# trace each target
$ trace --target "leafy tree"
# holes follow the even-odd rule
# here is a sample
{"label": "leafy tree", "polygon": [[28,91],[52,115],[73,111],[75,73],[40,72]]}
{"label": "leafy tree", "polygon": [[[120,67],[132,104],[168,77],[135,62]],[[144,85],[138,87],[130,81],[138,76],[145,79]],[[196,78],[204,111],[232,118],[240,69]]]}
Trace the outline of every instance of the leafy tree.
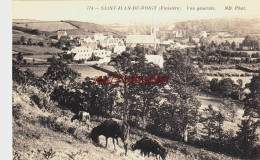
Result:
{"label": "leafy tree", "polygon": [[25,58],[23,61],[24,66],[25,65],[27,65],[27,60]]}
{"label": "leafy tree", "polygon": [[181,127],[184,141],[187,142],[188,140],[189,128],[195,126],[196,122],[197,122],[198,110],[200,104],[196,98],[195,97],[196,92],[200,89],[198,88],[203,88],[205,83],[204,84],[204,79],[199,72],[191,63],[189,57],[183,54],[176,52],[178,53],[173,53],[171,57],[167,59],[164,65],[164,68],[166,73],[170,78],[168,83],[170,88],[176,92],[179,96],[179,104],[177,105],[176,112],[178,119],[177,121]]}
{"label": "leafy tree", "polygon": [[87,61],[98,61],[100,58],[94,55],[94,53],[93,52],[91,56],[88,60],[87,58]]}
{"label": "leafy tree", "polygon": [[231,48],[232,50],[236,50],[237,48],[236,43],[233,41],[231,44]]}
{"label": "leafy tree", "polygon": [[27,45],[32,45],[32,39],[30,37],[27,42]]}
{"label": "leafy tree", "polygon": [[254,122],[249,118],[249,119],[242,120],[241,125],[238,125],[239,129],[239,131],[237,133],[237,140],[238,146],[240,150],[244,156],[249,156],[251,154],[252,150],[253,149],[255,144],[258,140],[258,135],[256,134],[256,130],[259,124]]}
{"label": "leafy tree", "polygon": [[42,47],[44,46],[43,42],[39,42],[38,45]]}
{"label": "leafy tree", "polygon": [[23,56],[21,52],[19,52],[16,58],[16,59],[19,65],[20,63],[21,65],[21,63],[23,60]]}
{"label": "leafy tree", "polygon": [[238,92],[239,92],[238,94],[238,98],[240,101],[243,94],[244,88],[242,87],[243,83],[243,80],[242,79],[238,79],[237,82],[239,87]]}
{"label": "leafy tree", "polygon": [[[111,62],[115,68],[116,69],[116,73],[118,76],[122,76],[125,77],[130,75],[130,69],[132,65],[130,57],[131,57],[131,54],[127,53],[128,52],[124,52],[120,55],[119,55],[115,58],[111,60]],[[126,121],[127,118],[128,102],[129,97],[128,87],[125,82],[123,86],[123,93],[120,95],[122,95],[124,99],[123,112],[123,117]]]}
{"label": "leafy tree", "polygon": [[249,48],[249,50],[254,50],[259,49],[259,41],[255,38],[247,35],[244,40],[243,39],[242,45]]}
{"label": "leafy tree", "polygon": [[204,126],[203,130],[205,130],[207,135],[206,138],[210,143],[212,138],[218,138],[220,142],[223,136],[223,130],[222,128],[224,120],[224,116],[219,112],[214,110],[211,104],[210,106],[209,104],[208,108],[204,109],[205,115],[201,115],[200,117],[200,121],[203,125]]}
{"label": "leafy tree", "polygon": [[22,44],[26,42],[26,37],[22,36],[21,35],[20,41]]}
{"label": "leafy tree", "polygon": [[225,79],[220,80],[219,85],[219,89],[223,96],[230,97],[234,91],[236,85],[235,84],[233,80],[229,78],[225,78]]}
{"label": "leafy tree", "polygon": [[218,83],[219,83],[217,78],[213,78],[210,82],[210,90],[213,92],[218,92],[219,91],[219,87],[218,89],[219,85]]}
{"label": "leafy tree", "polygon": [[19,85],[24,84],[26,80],[24,79],[26,79],[24,73],[20,70],[18,66],[16,66],[14,61],[13,60],[12,67],[12,78],[13,82],[15,82]]}
{"label": "leafy tree", "polygon": [[247,87],[250,91],[250,92],[246,97],[245,102],[245,106],[244,111],[245,109],[244,115],[247,116],[255,117],[256,118],[260,118],[260,74],[256,75],[258,76],[253,76],[250,83],[246,85],[246,89]]}
{"label": "leafy tree", "polygon": [[[141,115],[143,122],[143,128],[146,128],[147,122],[147,118],[152,107],[158,107],[158,102],[160,98],[160,90],[163,86],[159,84],[141,84],[143,85],[137,84],[130,85],[129,90],[129,95],[131,95],[131,101],[136,104],[136,109],[141,111]],[[130,75],[134,77],[135,76],[139,76],[143,78],[143,83],[145,83],[145,81],[155,81],[155,79],[149,79],[150,76],[163,76],[162,72],[163,72],[159,67],[152,63],[147,63],[144,58],[140,58],[134,65],[133,63],[130,73]]]}
{"label": "leafy tree", "polygon": [[51,62],[51,66],[47,69],[46,73],[44,73],[43,78],[44,78],[57,85],[59,84],[57,83],[61,83],[61,84],[66,86],[66,83],[70,83],[69,84],[75,81],[75,80],[81,75],[67,66],[69,65],[67,65],[62,62],[58,60],[54,60]]}

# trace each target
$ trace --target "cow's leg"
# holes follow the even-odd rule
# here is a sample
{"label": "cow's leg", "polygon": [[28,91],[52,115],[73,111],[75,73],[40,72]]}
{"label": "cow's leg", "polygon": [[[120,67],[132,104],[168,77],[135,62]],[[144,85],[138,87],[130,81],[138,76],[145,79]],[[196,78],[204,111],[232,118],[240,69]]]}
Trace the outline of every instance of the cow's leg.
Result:
{"label": "cow's leg", "polygon": [[118,138],[116,138],[117,142],[117,145],[119,145]]}
{"label": "cow's leg", "polygon": [[105,148],[107,148],[108,138],[107,136],[106,138],[106,143]]}
{"label": "cow's leg", "polygon": [[124,139],[121,138],[124,144],[125,154],[126,156],[127,154],[127,148],[128,144],[126,140],[123,138]]}
{"label": "cow's leg", "polygon": [[115,150],[116,150],[115,143],[114,137],[113,139],[114,149]]}
{"label": "cow's leg", "polygon": [[148,159],[149,157],[150,152],[148,150]]}

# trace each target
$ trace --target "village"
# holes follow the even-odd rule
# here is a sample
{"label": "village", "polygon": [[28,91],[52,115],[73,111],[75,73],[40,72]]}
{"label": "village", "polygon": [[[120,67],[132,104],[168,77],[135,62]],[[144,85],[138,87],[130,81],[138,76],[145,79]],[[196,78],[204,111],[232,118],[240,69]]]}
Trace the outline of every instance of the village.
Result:
{"label": "village", "polygon": [[[130,34],[125,37],[119,38],[112,34],[96,33],[90,36],[84,35],[78,35],[68,34],[66,30],[60,30],[56,32],[56,36],[52,35],[48,37],[55,37],[55,39],[48,38],[51,40],[46,44],[41,45],[50,45],[62,49],[62,53],[59,53],[61,60],[70,60],[82,64],[102,64],[111,62],[111,57],[114,57],[128,50],[137,46],[142,46],[150,49],[156,51],[151,54],[145,55],[147,62],[152,62],[158,66],[163,67],[163,55],[166,51],[175,50],[195,50],[202,46],[205,43],[214,43],[219,45],[227,43],[231,44],[233,42],[233,47],[235,50],[242,49],[248,49],[247,46],[243,46],[242,43],[245,37],[237,37],[236,33],[231,33],[226,31],[222,31],[211,33],[212,32],[202,31],[187,38],[184,38],[186,34],[184,30],[174,30],[174,26],[169,25],[167,36],[172,38],[167,38],[163,36],[159,37],[160,33],[159,27],[150,27],[150,34]],[[31,41],[26,41],[19,43],[14,42],[14,44],[34,45]],[[52,42],[57,42],[58,45],[56,45]],[[169,35],[169,30],[171,34]],[[40,41],[38,45],[41,43]]]}

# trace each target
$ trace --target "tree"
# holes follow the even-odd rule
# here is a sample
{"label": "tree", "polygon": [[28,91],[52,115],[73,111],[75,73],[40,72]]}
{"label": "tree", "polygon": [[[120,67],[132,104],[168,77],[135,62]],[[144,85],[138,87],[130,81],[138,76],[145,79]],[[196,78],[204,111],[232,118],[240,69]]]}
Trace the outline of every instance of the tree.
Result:
{"label": "tree", "polygon": [[[130,72],[130,69],[132,65],[130,57],[132,55],[128,54],[130,53],[124,52],[120,55],[119,55],[115,58],[111,60],[111,62],[115,68],[116,70],[116,74],[119,76],[125,77],[129,76]],[[123,85],[123,92],[122,94],[124,99],[123,112],[123,116],[124,120],[127,120],[128,101],[128,95],[129,97],[128,88],[128,87],[125,82]]]}
{"label": "tree", "polygon": [[237,82],[239,87],[238,92],[239,92],[238,95],[238,100],[242,100],[241,99],[244,89],[242,86],[243,84],[243,80],[242,79],[238,79]]}
{"label": "tree", "polygon": [[27,42],[27,45],[32,45],[32,39],[30,37]]}
{"label": "tree", "polygon": [[170,77],[169,82],[169,87],[179,95],[179,100],[176,110],[176,115],[178,118],[177,122],[181,129],[182,129],[183,139],[186,143],[188,140],[189,128],[195,126],[197,121],[198,111],[200,104],[194,95],[199,91],[199,88],[204,88],[204,79],[199,72],[191,63],[190,59],[188,56],[178,52],[175,53],[172,53],[172,56],[168,58],[165,62],[164,67],[166,74]]}
{"label": "tree", "polygon": [[[129,90],[129,95],[131,95],[131,102],[136,104],[135,105],[135,109],[141,111],[141,115],[143,122],[143,127],[145,130],[147,123],[147,118],[151,110],[151,108],[159,106],[158,102],[160,99],[160,91],[163,86],[164,85],[156,84],[135,84],[131,85],[130,83]],[[145,83],[145,81],[155,81],[155,76],[163,76],[163,71],[157,66],[152,63],[147,63],[145,59],[144,58],[140,58],[135,64],[133,64],[131,69],[130,70],[130,76],[135,77],[135,76],[139,76],[143,78],[143,83]]]}
{"label": "tree", "polygon": [[213,78],[210,82],[210,90],[213,92],[218,92],[219,90],[219,83],[218,85],[219,82],[217,78]]}
{"label": "tree", "polygon": [[100,58],[94,55],[94,53],[92,53],[91,57],[86,60],[89,61],[98,61]]}
{"label": "tree", "polygon": [[25,58],[23,61],[24,66],[25,65],[27,65],[27,60]]}
{"label": "tree", "polygon": [[234,91],[235,84],[233,80],[229,78],[225,78],[225,79],[220,80],[219,85],[219,89],[223,96],[228,97],[230,97]]}
{"label": "tree", "polygon": [[235,41],[234,40],[231,44],[231,48],[232,50],[236,50],[237,48]]}
{"label": "tree", "polygon": [[21,35],[20,41],[22,44],[26,42],[26,37],[22,36]]}
{"label": "tree", "polygon": [[23,56],[21,52],[19,52],[16,58],[19,65],[20,65],[23,60]]}
{"label": "tree", "polygon": [[38,45],[42,47],[44,46],[43,42],[39,42]]}
{"label": "tree", "polygon": [[204,126],[203,130],[205,130],[207,135],[206,137],[209,142],[211,142],[211,139],[214,138],[218,138],[218,139],[220,143],[223,136],[223,128],[222,128],[224,120],[224,116],[220,113],[222,112],[215,111],[212,106],[213,105],[208,105],[208,108],[204,109],[203,108],[204,114],[205,115],[201,115],[199,120],[203,125]]}
{"label": "tree", "polygon": [[250,91],[250,93],[246,96],[244,108],[245,112],[244,111],[244,116],[248,116],[258,118],[260,118],[260,72],[257,76],[253,76],[250,83],[246,85],[246,89],[247,87]]}
{"label": "tree", "polygon": [[43,78],[44,78],[57,85],[60,83],[65,86],[66,86],[67,82],[69,84],[75,81],[80,75],[79,73],[75,71],[68,67],[68,65],[67,65],[62,62],[58,60],[54,60],[51,62],[51,66],[47,69],[46,73],[44,73]]}
{"label": "tree", "polygon": [[20,70],[18,66],[17,67],[15,63],[13,60],[12,67],[12,78],[13,82],[18,83],[16,84],[21,85],[25,83],[26,79],[24,73]]}
{"label": "tree", "polygon": [[248,119],[242,120],[241,125],[238,125],[239,129],[239,131],[237,133],[237,140],[238,146],[240,150],[244,156],[249,156],[251,154],[252,150],[253,149],[255,144],[258,140],[258,135],[256,133],[257,126],[260,124],[253,122],[250,118]]}

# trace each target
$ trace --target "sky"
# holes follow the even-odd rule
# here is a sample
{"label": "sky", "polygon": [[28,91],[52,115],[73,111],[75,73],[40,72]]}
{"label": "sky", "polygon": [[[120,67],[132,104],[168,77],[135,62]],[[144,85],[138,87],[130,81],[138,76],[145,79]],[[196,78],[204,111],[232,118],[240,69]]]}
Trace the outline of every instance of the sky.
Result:
{"label": "sky", "polygon": [[[54,21],[67,20],[73,20],[103,24],[119,23],[128,25],[135,24],[149,24],[156,25],[164,23],[171,23],[175,21],[179,21],[197,19],[228,18],[260,18],[260,0],[142,0],[144,1],[136,0],[100,0],[96,1],[90,0],[62,1],[58,0],[54,1],[32,0],[31,1],[17,0],[13,0],[12,5],[12,19],[30,19]],[[108,7],[110,6],[122,7],[129,6],[138,6],[140,10],[101,10],[101,7]],[[159,10],[159,6],[170,7],[181,7],[181,11],[171,10]],[[215,7],[215,10],[197,11],[197,7]],[[141,6],[157,6],[156,10],[141,10]],[[235,6],[245,7],[247,10],[235,10]],[[232,6],[234,10],[224,10],[225,6]],[[187,7],[195,7],[194,11],[187,10]],[[93,6],[93,10],[89,9]]]}

